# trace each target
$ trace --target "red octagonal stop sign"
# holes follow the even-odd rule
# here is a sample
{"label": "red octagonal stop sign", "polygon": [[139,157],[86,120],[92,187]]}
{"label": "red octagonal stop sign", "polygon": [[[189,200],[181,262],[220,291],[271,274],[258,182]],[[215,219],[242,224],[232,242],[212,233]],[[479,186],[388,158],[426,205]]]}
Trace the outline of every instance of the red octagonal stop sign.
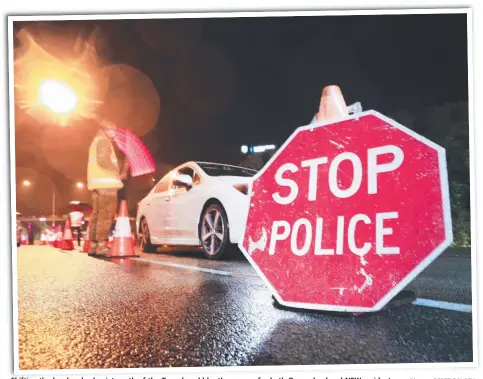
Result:
{"label": "red octagonal stop sign", "polygon": [[445,152],[441,147],[375,111],[369,111],[335,123],[318,126],[309,126],[298,128],[255,178],[251,191],[251,200],[244,236],[239,245],[248,259],[270,286],[277,300],[283,305],[311,309],[356,312],[379,310],[452,243],[452,232]]}

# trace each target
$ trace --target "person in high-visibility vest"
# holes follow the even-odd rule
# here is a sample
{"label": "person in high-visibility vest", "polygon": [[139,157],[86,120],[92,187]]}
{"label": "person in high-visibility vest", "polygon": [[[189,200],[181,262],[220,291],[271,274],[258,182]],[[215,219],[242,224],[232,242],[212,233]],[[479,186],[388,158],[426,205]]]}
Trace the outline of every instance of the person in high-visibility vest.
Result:
{"label": "person in high-visibility vest", "polygon": [[87,184],[88,188],[92,193],[92,203],[93,209],[90,221],[89,234],[90,247],[88,253],[89,256],[102,255],[109,255],[108,239],[110,226],[116,215],[118,192],[123,186],[118,160],[113,143],[106,132],[101,128],[94,138],[89,149],[89,155],[87,171]]}
{"label": "person in high-visibility vest", "polygon": [[75,210],[71,212],[70,211],[69,216],[72,231],[76,231],[76,237],[78,244],[79,248],[81,245],[81,229],[83,225],[84,214],[77,210]]}

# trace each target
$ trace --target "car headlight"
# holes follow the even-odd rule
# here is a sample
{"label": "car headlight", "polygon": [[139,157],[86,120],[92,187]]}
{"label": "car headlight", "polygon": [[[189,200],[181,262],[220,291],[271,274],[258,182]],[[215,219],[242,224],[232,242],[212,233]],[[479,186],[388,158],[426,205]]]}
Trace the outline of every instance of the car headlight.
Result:
{"label": "car headlight", "polygon": [[234,188],[245,195],[249,194],[248,193],[248,185],[246,184],[238,184],[234,185]]}

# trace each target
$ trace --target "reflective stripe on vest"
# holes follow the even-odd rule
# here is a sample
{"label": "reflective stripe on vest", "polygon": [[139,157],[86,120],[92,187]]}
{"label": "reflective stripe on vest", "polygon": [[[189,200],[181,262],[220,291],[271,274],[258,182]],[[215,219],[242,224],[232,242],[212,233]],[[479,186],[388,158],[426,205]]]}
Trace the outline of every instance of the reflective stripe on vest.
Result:
{"label": "reflective stripe on vest", "polygon": [[72,212],[69,214],[71,221],[72,227],[78,227],[82,226],[82,222],[83,214],[82,212],[74,211],[76,212]]}
{"label": "reflective stripe on vest", "polygon": [[122,181],[117,179],[111,178],[93,178],[95,179],[90,179],[89,178],[88,183],[96,183],[117,184],[122,183]]}

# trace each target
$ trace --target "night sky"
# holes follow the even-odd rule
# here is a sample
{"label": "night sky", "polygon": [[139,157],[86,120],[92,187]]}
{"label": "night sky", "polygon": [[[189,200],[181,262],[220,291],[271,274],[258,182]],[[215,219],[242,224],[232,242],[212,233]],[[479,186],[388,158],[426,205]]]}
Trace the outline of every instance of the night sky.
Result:
{"label": "night sky", "polygon": [[[309,123],[317,110],[322,86],[337,83],[342,89],[347,103],[361,101],[364,109],[375,109],[386,114],[401,109],[413,109],[423,105],[439,105],[448,102],[466,100],[468,95],[466,15],[403,15],[394,16],[300,17],[203,20],[186,20],[173,22],[173,31],[201,29],[198,42],[216,48],[219,55],[218,62],[211,56],[203,58],[203,50],[188,56],[192,62],[178,65],[169,60],[184,53],[169,52],[166,57],[152,57],[158,64],[144,64],[134,58],[129,64],[138,67],[151,77],[159,91],[163,110],[157,130],[152,135],[162,143],[158,156],[161,160],[176,163],[190,159],[207,159],[219,161],[239,161],[239,145],[245,143],[282,143],[295,127]],[[176,44],[176,36],[169,37],[174,50],[197,49],[193,31],[186,39],[196,46]],[[191,70],[201,76],[188,84]],[[175,87],[181,87],[187,92],[172,96]],[[210,111],[204,113],[201,108],[205,102]],[[124,54],[120,53],[115,59],[121,61]]]}
{"label": "night sky", "polygon": [[108,63],[124,63],[140,70],[151,79],[159,95],[160,111],[156,127],[143,137],[159,163],[177,164],[190,160],[205,160],[236,164],[242,160],[240,144],[282,144],[296,127],[309,123],[317,111],[322,87],[332,84],[340,85],[348,105],[360,100],[364,110],[375,109],[387,115],[399,110],[414,111],[425,105],[442,105],[449,102],[468,101],[467,37],[466,14],[449,15],[411,15],[278,17],[131,21],[56,22],[58,30],[79,29],[87,35],[96,24],[102,31],[96,47],[100,56]]}

